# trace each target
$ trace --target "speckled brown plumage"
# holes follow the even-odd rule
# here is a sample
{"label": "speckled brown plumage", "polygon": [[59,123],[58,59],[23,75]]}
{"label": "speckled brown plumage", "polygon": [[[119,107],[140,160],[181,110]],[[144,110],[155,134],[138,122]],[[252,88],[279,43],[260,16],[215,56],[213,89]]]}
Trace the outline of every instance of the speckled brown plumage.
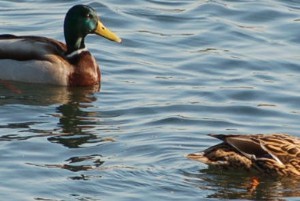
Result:
{"label": "speckled brown plumage", "polygon": [[216,167],[224,169],[245,170],[258,172],[269,175],[280,176],[300,176],[300,139],[296,137],[285,134],[275,134],[265,135],[261,134],[249,135],[212,135],[211,136],[222,140],[223,142],[214,146],[210,147],[202,152],[193,153],[188,155],[188,158],[202,162],[212,167]]}

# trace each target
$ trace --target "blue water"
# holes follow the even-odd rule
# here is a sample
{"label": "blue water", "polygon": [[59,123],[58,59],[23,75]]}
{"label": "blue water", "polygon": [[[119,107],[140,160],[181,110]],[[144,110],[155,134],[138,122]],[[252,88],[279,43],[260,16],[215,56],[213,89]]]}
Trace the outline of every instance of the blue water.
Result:
{"label": "blue water", "polygon": [[94,88],[70,88],[13,83],[6,85],[0,84],[0,200],[50,200],[56,201],[69,200],[92,201],[173,200],[237,199],[254,200],[271,199],[298,200],[300,196],[300,184],[298,180],[265,178],[254,192],[248,192],[251,176],[222,172],[212,172],[204,165],[187,159],[185,155],[219,143],[216,139],[208,138],[207,133],[243,134],[254,133],[288,133],[299,137],[300,123],[300,2],[295,0],[226,1],[178,0],[142,0],[138,1],[104,0],[99,1],[25,0],[21,1],[0,1],[0,21],[1,33],[11,33],[19,35],[41,35],[64,41],[62,29],[64,14],[74,4],[83,3],[92,6],[101,16],[103,23],[123,39],[123,44],[116,44],[96,36],[88,36],[86,44],[101,66],[102,78],[101,90]]}

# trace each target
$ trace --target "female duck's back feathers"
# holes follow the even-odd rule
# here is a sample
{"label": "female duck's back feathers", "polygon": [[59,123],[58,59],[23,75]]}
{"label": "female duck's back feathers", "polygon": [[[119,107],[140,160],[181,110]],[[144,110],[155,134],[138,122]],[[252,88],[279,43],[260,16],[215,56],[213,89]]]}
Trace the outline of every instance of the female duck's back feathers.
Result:
{"label": "female duck's back feathers", "polygon": [[281,176],[288,175],[295,175],[300,176],[300,140],[299,138],[284,134],[276,134],[268,135],[259,134],[255,135],[209,135],[215,137],[223,141],[222,143],[211,147],[201,152],[190,154],[189,153],[188,158],[199,161],[213,167],[220,167],[226,169],[237,169],[252,170],[268,174]]}
{"label": "female duck's back feathers", "polygon": [[76,5],[69,10],[66,16],[65,23],[65,37],[67,45],[56,40],[44,37],[34,36],[18,36],[6,34],[7,35],[0,35],[0,79],[34,83],[52,84],[56,85],[73,86],[87,86],[99,84],[101,77],[100,70],[95,59],[85,47],[84,39],[87,34],[96,34],[117,42],[121,42],[121,39],[107,29],[103,25],[99,20],[94,10],[88,6],[80,5]]}

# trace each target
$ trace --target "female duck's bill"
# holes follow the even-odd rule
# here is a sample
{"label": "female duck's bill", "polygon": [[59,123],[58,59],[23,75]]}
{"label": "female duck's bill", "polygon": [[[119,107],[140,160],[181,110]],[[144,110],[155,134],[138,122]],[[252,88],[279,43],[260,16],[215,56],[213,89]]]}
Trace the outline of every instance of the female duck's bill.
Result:
{"label": "female duck's bill", "polygon": [[94,9],[85,5],[75,5],[67,12],[64,23],[64,33],[66,44],[50,38],[35,36],[18,36],[6,34],[0,36],[0,79],[33,83],[48,84],[68,86],[85,86],[96,85],[100,83],[101,77],[100,70],[95,59],[90,52],[86,49],[84,39],[89,34],[95,34],[116,42],[120,43],[121,39],[115,34],[105,27],[98,17]]}

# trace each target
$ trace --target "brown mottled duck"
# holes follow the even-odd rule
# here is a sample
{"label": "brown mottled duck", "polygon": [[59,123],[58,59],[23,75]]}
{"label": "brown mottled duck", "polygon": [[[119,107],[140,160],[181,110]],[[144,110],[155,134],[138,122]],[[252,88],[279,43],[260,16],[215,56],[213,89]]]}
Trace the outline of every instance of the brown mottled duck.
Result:
{"label": "brown mottled duck", "polygon": [[300,138],[284,134],[274,134],[266,135],[262,134],[242,135],[233,135],[212,134],[208,135],[221,140],[222,142],[203,151],[190,154],[186,156],[190,159],[199,161],[211,167],[216,167],[224,169],[241,170],[253,171],[267,175],[280,176],[300,176]]}

